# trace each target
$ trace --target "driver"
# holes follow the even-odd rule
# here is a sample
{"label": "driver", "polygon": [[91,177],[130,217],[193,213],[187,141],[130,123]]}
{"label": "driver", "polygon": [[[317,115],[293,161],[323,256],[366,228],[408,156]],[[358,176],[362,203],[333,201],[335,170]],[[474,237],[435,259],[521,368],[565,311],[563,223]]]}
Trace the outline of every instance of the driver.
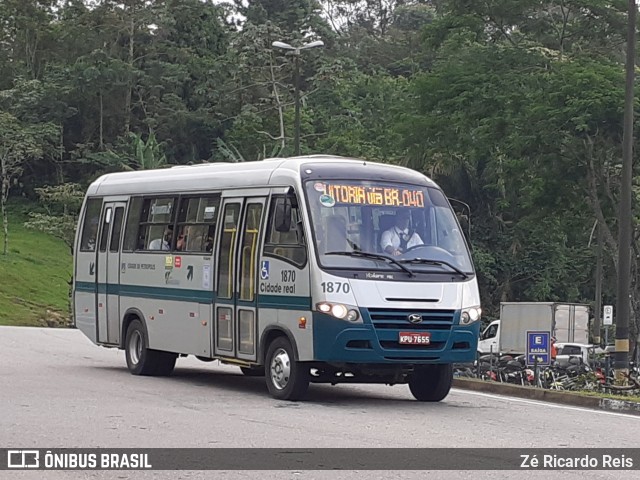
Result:
{"label": "driver", "polygon": [[409,229],[411,217],[410,211],[402,209],[396,213],[396,224],[391,228],[385,231],[381,236],[381,247],[388,254],[396,256],[400,255],[410,248],[416,246],[425,244],[416,232]]}

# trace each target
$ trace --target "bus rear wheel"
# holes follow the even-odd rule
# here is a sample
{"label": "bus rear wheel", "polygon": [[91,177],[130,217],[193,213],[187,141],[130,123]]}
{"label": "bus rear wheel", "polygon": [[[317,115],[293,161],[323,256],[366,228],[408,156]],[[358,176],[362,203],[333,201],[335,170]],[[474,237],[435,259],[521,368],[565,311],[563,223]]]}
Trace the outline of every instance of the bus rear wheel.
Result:
{"label": "bus rear wheel", "polygon": [[448,394],[452,385],[453,375],[453,369],[451,364],[443,365],[430,365],[416,368],[409,378],[409,387],[412,394],[418,401],[431,402],[437,402],[443,400]]}
{"label": "bus rear wheel", "polygon": [[270,393],[274,398],[294,401],[303,398],[307,391],[309,384],[309,370],[301,363],[296,361],[291,343],[284,337],[277,337],[270,345],[267,352],[265,364],[265,374],[267,386]]}
{"label": "bus rear wheel", "polygon": [[133,375],[157,376],[165,376],[170,375],[174,368],[177,357],[174,353],[152,350],[147,347],[148,342],[146,332],[141,321],[136,319],[132,321],[127,330],[125,342],[125,349],[127,366]]}

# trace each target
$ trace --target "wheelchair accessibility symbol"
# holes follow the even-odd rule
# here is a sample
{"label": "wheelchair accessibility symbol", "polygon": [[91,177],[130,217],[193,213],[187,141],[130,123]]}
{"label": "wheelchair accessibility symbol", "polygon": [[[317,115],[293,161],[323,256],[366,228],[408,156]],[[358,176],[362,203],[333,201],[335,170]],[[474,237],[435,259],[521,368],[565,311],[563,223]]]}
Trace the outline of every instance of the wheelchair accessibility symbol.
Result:
{"label": "wheelchair accessibility symbol", "polygon": [[260,275],[261,280],[265,280],[269,279],[269,261],[262,261],[261,264]]}

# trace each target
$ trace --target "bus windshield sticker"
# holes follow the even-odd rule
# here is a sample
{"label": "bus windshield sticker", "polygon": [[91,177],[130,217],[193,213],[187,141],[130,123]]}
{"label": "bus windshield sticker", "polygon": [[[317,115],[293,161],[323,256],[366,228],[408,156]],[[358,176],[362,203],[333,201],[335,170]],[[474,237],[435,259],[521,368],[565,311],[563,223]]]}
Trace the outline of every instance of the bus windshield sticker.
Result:
{"label": "bus windshield sticker", "polygon": [[336,202],[334,198],[333,197],[329,195],[324,194],[320,196],[320,202],[323,206],[328,207],[332,207],[334,206]]}
{"label": "bus windshield sticker", "polygon": [[423,208],[425,205],[425,195],[423,190],[419,188],[406,188],[386,186],[373,186],[338,184],[330,184],[325,185],[324,194],[319,199],[324,206],[323,197],[330,197],[335,203],[342,204],[365,205],[377,206],[398,207],[419,207]]}
{"label": "bus windshield sticker", "polygon": [[326,187],[324,183],[318,182],[316,183],[314,183],[314,189],[319,192],[324,192]]}

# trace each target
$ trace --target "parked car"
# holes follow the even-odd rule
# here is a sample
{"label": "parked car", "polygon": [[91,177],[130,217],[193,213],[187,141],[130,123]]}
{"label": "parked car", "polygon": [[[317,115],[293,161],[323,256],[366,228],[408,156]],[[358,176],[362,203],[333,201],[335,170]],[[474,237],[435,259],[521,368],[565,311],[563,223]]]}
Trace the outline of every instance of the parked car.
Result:
{"label": "parked car", "polygon": [[595,345],[590,344],[572,343],[566,343],[560,342],[555,344],[557,349],[556,363],[564,366],[569,364],[571,358],[578,358],[585,364],[590,365],[597,354]]}

